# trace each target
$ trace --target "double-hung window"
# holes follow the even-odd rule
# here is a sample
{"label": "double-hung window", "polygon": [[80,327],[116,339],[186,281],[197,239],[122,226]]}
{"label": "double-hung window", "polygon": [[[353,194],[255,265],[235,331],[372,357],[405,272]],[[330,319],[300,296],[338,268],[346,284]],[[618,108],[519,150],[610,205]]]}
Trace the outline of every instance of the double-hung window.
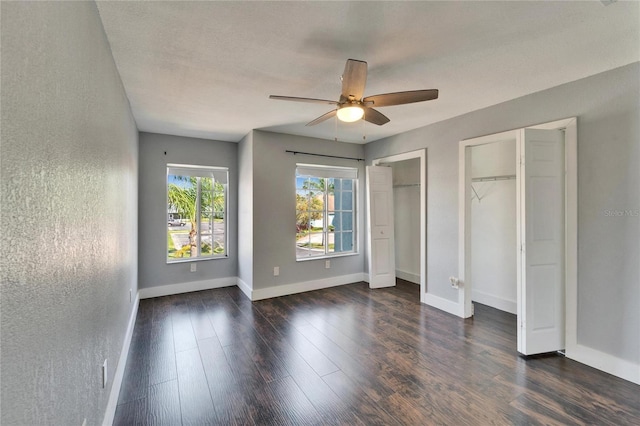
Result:
{"label": "double-hung window", "polygon": [[296,173],[296,256],[297,260],[301,260],[319,257],[335,256],[356,253],[356,203],[357,169],[303,164],[297,164]]}
{"label": "double-hung window", "polygon": [[167,168],[167,262],[174,262],[218,258],[227,256],[227,200],[228,168],[187,165],[169,164]]}

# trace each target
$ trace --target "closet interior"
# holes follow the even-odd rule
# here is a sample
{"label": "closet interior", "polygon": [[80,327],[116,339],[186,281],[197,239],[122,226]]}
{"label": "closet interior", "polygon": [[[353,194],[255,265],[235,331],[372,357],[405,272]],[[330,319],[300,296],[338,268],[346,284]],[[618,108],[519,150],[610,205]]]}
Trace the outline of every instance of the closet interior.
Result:
{"label": "closet interior", "polygon": [[471,296],[472,301],[504,311],[517,314],[517,249],[516,146],[515,138],[471,147],[471,274],[473,281]]}
{"label": "closet interior", "polygon": [[389,163],[393,170],[394,225],[395,235],[395,249],[396,277],[420,285],[420,157]]}

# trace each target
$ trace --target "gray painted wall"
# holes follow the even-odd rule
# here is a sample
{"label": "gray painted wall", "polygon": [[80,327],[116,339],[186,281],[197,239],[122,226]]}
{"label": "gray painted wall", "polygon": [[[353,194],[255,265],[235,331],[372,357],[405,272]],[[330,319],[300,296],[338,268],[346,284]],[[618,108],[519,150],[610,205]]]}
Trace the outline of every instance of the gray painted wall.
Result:
{"label": "gray painted wall", "polygon": [[640,62],[629,65],[399,135],[367,144],[365,150],[368,165],[375,158],[427,147],[428,164],[427,288],[430,293],[455,301],[457,293],[448,286],[447,276],[458,274],[458,141],[578,115],[578,343],[635,363],[640,363],[640,280],[639,263],[640,219],[636,213],[640,207],[640,151]]}
{"label": "gray painted wall", "polygon": [[[237,158],[238,144],[232,143],[141,132],[139,140],[140,153],[139,206],[139,287],[144,288],[221,278],[236,277],[238,265],[237,246],[237,204]],[[166,237],[167,200],[166,189],[166,167],[168,163],[224,167],[229,167],[228,204],[228,227],[229,237],[228,258],[197,261],[197,272],[190,272],[190,262],[167,264],[166,259],[167,242]]]}
{"label": "gray painted wall", "polygon": [[[253,131],[253,207],[254,217],[253,240],[253,290],[364,272],[364,190],[365,178],[363,162],[347,160],[288,154],[284,150],[292,150],[347,157],[364,158],[363,146],[359,145],[259,131]],[[331,258],[331,269],[325,269],[324,260],[310,260],[297,262],[295,254],[295,173],[296,163],[318,164],[359,168],[359,184],[357,196],[358,220],[358,239],[359,255]],[[273,276],[273,266],[280,266],[280,274],[277,278]]]}
{"label": "gray painted wall", "polygon": [[[137,291],[137,175],[138,171],[137,130],[95,4],[90,2],[1,2],[2,71],[1,220],[2,249],[1,264],[1,424],[6,425],[81,425],[85,417],[89,425],[102,422],[133,305],[129,300],[129,290]],[[102,389],[101,366],[106,358],[109,364],[108,386]]]}

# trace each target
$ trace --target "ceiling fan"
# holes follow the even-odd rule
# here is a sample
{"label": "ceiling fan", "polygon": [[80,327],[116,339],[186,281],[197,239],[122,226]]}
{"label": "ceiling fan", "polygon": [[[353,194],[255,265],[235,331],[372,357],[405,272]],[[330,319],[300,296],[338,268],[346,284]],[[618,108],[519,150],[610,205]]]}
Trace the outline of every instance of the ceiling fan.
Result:
{"label": "ceiling fan", "polygon": [[353,122],[361,119],[377,125],[383,125],[389,122],[389,118],[372,107],[381,107],[406,104],[431,100],[438,98],[438,89],[432,89],[396,92],[363,97],[367,75],[367,62],[348,58],[342,77],[342,90],[339,101],[297,97],[270,95],[269,99],[336,105],[335,109],[306,124],[308,126],[315,125],[335,116],[343,122]]}

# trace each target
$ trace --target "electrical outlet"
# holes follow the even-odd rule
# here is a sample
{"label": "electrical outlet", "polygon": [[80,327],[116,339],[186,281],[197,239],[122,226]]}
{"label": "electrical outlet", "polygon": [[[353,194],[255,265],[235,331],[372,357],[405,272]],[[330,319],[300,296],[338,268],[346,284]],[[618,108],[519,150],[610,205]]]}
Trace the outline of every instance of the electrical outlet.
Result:
{"label": "electrical outlet", "polygon": [[105,388],[106,388],[107,383],[108,379],[108,361],[106,358],[102,366],[102,387]]}
{"label": "electrical outlet", "polygon": [[460,284],[460,280],[458,278],[451,276],[449,279],[451,287],[455,289],[459,289]]}
{"label": "electrical outlet", "polygon": [[325,267],[326,269],[330,269],[330,260],[325,260]]}
{"label": "electrical outlet", "polygon": [[279,276],[280,273],[279,268],[278,266],[275,266],[273,270],[273,275],[275,276]]}
{"label": "electrical outlet", "polygon": [[197,270],[197,264],[195,263],[191,263],[190,266],[190,272],[196,272]]}
{"label": "electrical outlet", "polygon": [[129,294],[129,300],[131,304],[132,301],[132,290],[130,287]]}

